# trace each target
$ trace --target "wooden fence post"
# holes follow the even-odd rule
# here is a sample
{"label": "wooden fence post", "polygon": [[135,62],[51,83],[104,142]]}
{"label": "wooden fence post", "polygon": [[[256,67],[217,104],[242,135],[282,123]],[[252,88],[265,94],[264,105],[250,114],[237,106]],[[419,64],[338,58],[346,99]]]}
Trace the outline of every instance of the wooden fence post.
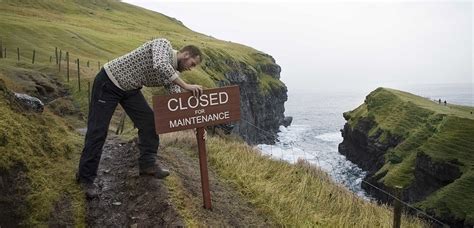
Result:
{"label": "wooden fence post", "polygon": [[69,54],[70,53],[66,52],[66,65],[67,63],[66,68],[67,66],[66,72],[67,78],[67,82],[69,82]]}
{"label": "wooden fence post", "polygon": [[98,61],[98,70],[100,70],[100,61]]}
{"label": "wooden fence post", "polygon": [[118,126],[116,130],[116,135],[118,135],[122,133],[123,133],[124,125],[126,114],[127,113],[123,112],[120,118],[120,121]]}
{"label": "wooden fence post", "polygon": [[0,38],[0,58],[3,58],[3,42]]}
{"label": "wooden fence post", "polygon": [[402,191],[403,189],[399,186],[395,186],[394,189],[394,194],[396,198],[393,202],[394,210],[393,224],[393,228],[400,228],[401,222],[401,215],[402,209],[401,205],[402,195]]}
{"label": "wooden fence post", "polygon": [[57,47],[55,47],[55,52],[56,64],[58,64],[58,54]]}
{"label": "wooden fence post", "polygon": [[35,61],[35,50],[33,50],[32,63],[33,65]]}
{"label": "wooden fence post", "polygon": [[78,57],[77,62],[77,68],[78,82],[78,91],[81,91],[80,80],[80,62]]}
{"label": "wooden fence post", "polygon": [[18,46],[17,48],[17,60],[19,63],[20,59],[20,51]]}
{"label": "wooden fence post", "polygon": [[61,64],[62,54],[62,50],[60,50],[59,55],[59,63],[58,68],[59,66],[59,72],[61,72]]}

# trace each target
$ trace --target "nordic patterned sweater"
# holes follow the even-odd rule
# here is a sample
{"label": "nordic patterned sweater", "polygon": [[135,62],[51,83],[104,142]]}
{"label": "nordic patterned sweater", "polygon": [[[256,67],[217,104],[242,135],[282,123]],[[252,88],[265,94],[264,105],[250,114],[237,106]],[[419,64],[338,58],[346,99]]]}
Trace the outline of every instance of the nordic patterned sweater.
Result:
{"label": "nordic patterned sweater", "polygon": [[180,76],[177,70],[177,51],[172,49],[171,43],[165,39],[155,39],[146,43],[134,50],[103,65],[108,76],[115,85],[124,91],[143,88],[141,86],[152,87],[163,86],[167,89],[169,93],[177,93],[181,92],[180,86],[172,82],[174,80]]}

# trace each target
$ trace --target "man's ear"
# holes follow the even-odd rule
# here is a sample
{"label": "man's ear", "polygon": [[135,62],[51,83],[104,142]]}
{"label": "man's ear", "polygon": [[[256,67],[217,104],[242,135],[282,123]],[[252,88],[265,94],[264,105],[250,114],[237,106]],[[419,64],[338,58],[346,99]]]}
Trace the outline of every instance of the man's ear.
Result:
{"label": "man's ear", "polygon": [[183,55],[184,59],[189,59],[191,56],[189,52],[188,51],[184,51],[186,52],[183,52]]}

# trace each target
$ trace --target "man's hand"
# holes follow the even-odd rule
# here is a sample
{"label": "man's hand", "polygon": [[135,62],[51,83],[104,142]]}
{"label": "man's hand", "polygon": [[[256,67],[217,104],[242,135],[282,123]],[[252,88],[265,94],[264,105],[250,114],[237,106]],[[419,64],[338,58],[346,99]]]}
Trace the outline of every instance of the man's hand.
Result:
{"label": "man's hand", "polygon": [[[203,138],[205,140],[207,140],[207,131],[208,130],[204,129],[204,133]],[[197,130],[195,127],[193,130],[195,134],[196,136],[197,134]]]}
{"label": "man's hand", "polygon": [[184,88],[185,90],[190,91],[193,93],[193,96],[198,97],[202,94],[203,90],[201,85],[194,85],[186,84],[186,86]]}

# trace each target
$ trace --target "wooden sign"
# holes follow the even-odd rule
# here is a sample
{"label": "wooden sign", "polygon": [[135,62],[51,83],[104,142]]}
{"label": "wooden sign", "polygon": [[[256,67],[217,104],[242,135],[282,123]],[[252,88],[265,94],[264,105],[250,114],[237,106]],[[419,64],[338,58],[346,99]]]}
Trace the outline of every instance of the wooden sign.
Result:
{"label": "wooden sign", "polygon": [[211,209],[211,199],[210,195],[207,162],[206,149],[204,137],[204,127],[207,126],[240,120],[240,93],[238,85],[220,88],[204,90],[202,94],[198,97],[194,97],[191,92],[175,94],[164,96],[153,96],[153,105],[155,122],[156,134],[178,131],[186,129],[197,128],[197,135],[196,133],[199,155],[200,169],[204,208]]}
{"label": "wooden sign", "polygon": [[200,97],[194,97],[191,92],[181,93],[163,96],[153,96],[153,106],[155,118],[155,123],[156,133],[158,134],[208,126],[240,120],[240,92],[238,86],[226,87],[204,90]]}

